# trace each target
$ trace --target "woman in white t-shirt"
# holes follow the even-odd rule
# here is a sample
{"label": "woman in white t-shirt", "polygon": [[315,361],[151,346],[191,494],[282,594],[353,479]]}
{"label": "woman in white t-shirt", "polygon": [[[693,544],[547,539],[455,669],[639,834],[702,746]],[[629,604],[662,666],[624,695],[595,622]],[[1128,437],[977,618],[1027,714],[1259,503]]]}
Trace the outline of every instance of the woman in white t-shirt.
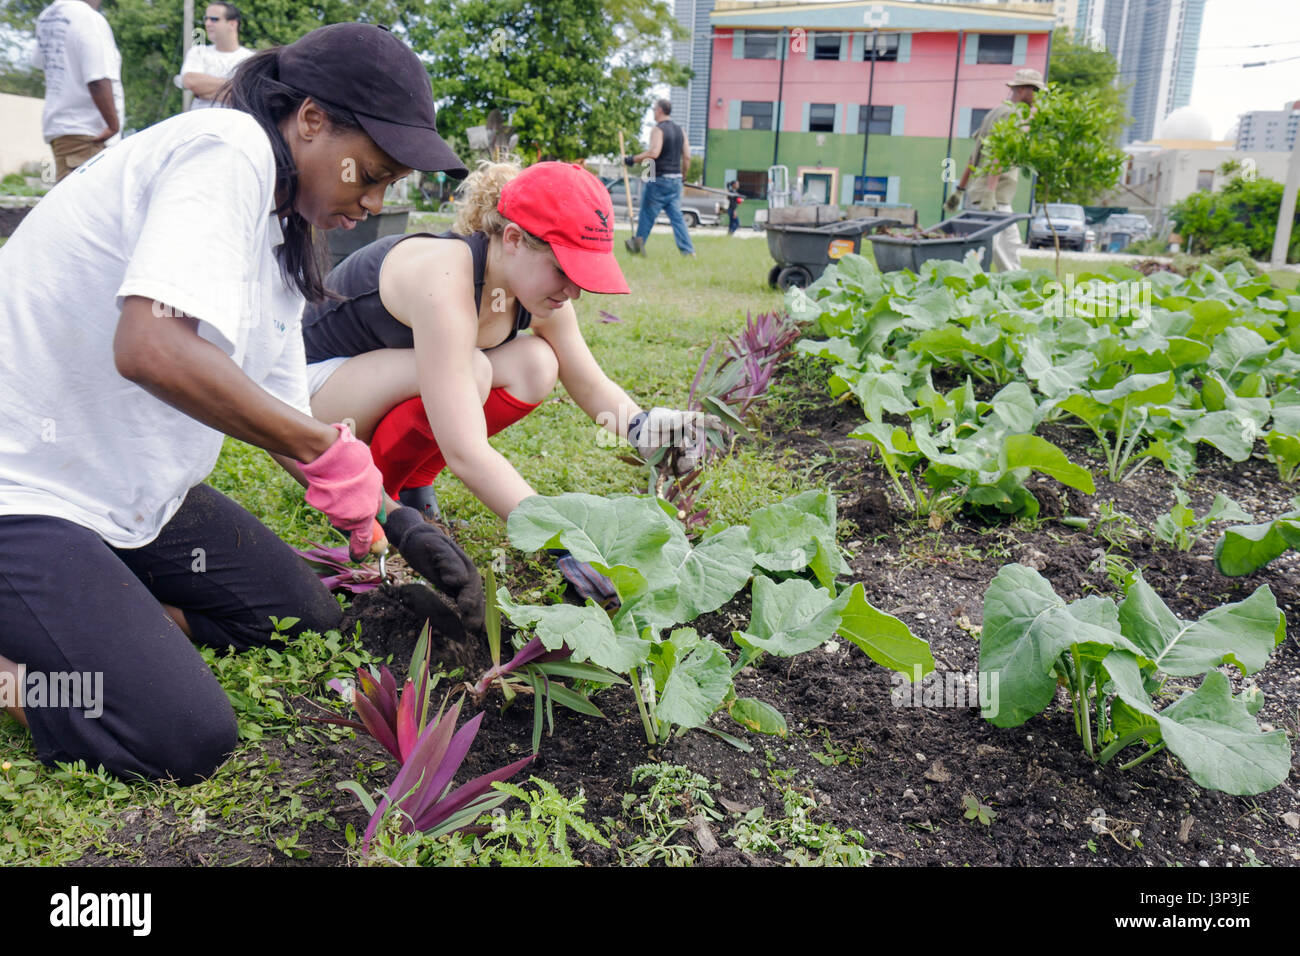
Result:
{"label": "woman in white t-shirt", "polygon": [[[239,648],[276,643],[269,616],[299,618],[288,634],[337,626],[339,606],[287,546],[244,510],[202,483],[219,457],[224,433],[266,449],[307,486],[307,500],[351,536],[354,556],[370,549],[382,482],[368,449],[343,426],[320,423],[310,415],[299,317],[305,301],[324,296],[311,230],[350,227],[381,206],[385,186],[415,168],[465,175],[465,169],[438,135],[427,73],[415,54],[381,27],[337,23],[247,61],[232,80],[230,109],[183,114],[149,128],[87,162],[39,204],[0,251],[0,512],[0,706],[30,727],[40,760],[98,763],[115,773],[193,782],[212,772],[236,745],[236,722],[227,698],[190,643]],[[482,585],[465,555],[410,508],[388,513],[387,535],[415,567],[454,597],[471,625],[482,608]]]}

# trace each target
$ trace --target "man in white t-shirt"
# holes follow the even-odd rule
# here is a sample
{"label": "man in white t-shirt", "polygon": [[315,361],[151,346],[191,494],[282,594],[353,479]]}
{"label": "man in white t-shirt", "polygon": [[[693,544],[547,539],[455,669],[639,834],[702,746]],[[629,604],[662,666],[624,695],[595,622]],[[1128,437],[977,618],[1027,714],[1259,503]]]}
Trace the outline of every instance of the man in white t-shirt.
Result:
{"label": "man in white t-shirt", "polygon": [[219,91],[241,62],[253,55],[252,51],[240,45],[239,34],[242,16],[239,10],[233,3],[219,2],[208,5],[203,21],[211,44],[197,44],[188,51],[181,69],[180,80],[182,87],[195,94],[190,110],[219,106],[215,99]]}
{"label": "man in white t-shirt", "polygon": [[44,140],[51,145],[56,165],[56,182],[65,178],[70,172],[109,145],[117,143],[124,113],[124,101],[121,80],[121,58],[108,22],[99,11],[101,0],[57,0],[40,13],[36,26],[37,45],[32,58],[33,66],[44,70],[46,91],[42,121]]}

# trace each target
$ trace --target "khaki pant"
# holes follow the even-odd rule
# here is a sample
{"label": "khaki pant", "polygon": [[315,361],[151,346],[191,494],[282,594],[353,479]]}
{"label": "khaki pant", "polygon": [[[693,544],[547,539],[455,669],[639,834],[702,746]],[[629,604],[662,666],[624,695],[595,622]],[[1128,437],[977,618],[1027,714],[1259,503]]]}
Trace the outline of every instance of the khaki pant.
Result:
{"label": "khaki pant", "polygon": [[54,138],[50,143],[56,166],[56,184],[81,165],[105,148],[104,141],[96,141],[96,137],[88,135],[71,134]]}
{"label": "khaki pant", "polygon": [[[1021,245],[1018,223],[1013,223],[993,237],[993,263],[1000,271],[1008,271],[1021,268],[1019,252]],[[1012,206],[1008,204],[998,204],[995,210],[999,212],[1014,212]]]}

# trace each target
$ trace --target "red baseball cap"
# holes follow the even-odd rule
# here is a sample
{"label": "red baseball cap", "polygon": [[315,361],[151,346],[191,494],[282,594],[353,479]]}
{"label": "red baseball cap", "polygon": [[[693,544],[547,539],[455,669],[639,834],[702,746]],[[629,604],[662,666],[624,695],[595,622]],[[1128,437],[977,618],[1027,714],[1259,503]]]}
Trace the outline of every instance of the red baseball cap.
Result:
{"label": "red baseball cap", "polygon": [[583,290],[603,294],[627,294],[630,290],[613,253],[614,212],[609,192],[596,177],[580,165],[560,162],[543,162],[528,167],[503,187],[497,208],[504,217],[550,245],[560,266],[568,277]]}

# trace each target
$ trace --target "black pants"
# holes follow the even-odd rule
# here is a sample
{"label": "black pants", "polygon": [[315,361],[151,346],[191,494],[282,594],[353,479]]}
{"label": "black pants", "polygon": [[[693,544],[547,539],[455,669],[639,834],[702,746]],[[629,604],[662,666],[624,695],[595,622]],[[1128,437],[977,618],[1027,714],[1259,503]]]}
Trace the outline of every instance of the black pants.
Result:
{"label": "black pants", "polygon": [[307,566],[288,546],[241,507],[206,485],[192,489],[181,508],[152,543],[137,549],[113,549],[94,532],[65,520],[43,516],[0,516],[0,655],[26,667],[29,696],[34,674],[102,674],[98,717],[82,698],[80,707],[49,699],[23,708],[42,762],[85,760],[90,769],[100,764],[119,776],[171,777],[186,785],[211,774],[236,746],[236,722],[229,700],[189,640],[160,604],[181,608],[197,643],[214,647],[277,646],[269,616],[300,618],[290,634],[307,628],[321,632],[339,626],[340,607]]}

